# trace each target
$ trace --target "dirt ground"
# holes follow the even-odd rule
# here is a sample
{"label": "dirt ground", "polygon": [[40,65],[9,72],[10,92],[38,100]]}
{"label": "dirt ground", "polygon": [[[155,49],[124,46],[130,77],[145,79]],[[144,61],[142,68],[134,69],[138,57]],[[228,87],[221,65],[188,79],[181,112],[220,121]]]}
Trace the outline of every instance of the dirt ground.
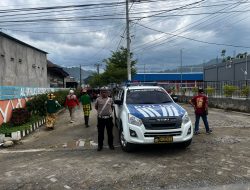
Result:
{"label": "dirt ground", "polygon": [[[119,146],[117,129],[114,128],[115,144],[115,150],[109,150],[107,146],[106,137],[105,142],[106,147],[100,152],[96,151],[97,142],[96,113],[93,109],[91,114],[90,127],[84,128],[82,109],[76,110],[76,123],[69,123],[69,115],[67,111],[62,112],[59,116],[55,130],[48,131],[43,127],[22,140],[18,145],[8,149],[0,149],[0,169],[2,174],[0,177],[0,189],[94,189],[197,189],[250,189],[250,115],[236,112],[230,112],[218,109],[210,109],[208,118],[210,126],[213,128],[213,133],[209,135],[205,134],[204,126],[200,121],[200,126],[202,134],[194,136],[192,144],[184,150],[172,145],[150,146],[139,146],[134,153],[123,152]],[[183,105],[187,110],[194,124],[194,116],[193,111],[190,105]]]}

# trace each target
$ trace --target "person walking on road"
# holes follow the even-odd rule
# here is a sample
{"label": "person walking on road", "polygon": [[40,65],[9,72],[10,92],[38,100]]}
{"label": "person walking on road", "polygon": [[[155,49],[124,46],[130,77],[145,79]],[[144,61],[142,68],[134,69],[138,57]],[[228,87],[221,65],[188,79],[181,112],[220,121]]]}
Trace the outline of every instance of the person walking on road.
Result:
{"label": "person walking on road", "polygon": [[46,119],[46,125],[45,123],[46,128],[50,129],[54,129],[55,124],[56,120],[56,116],[55,114],[61,106],[58,102],[59,101],[54,100],[55,97],[54,94],[50,93],[48,95],[48,99],[49,100],[45,101],[45,106],[47,114]]}
{"label": "person walking on road", "polygon": [[92,110],[91,103],[91,99],[89,95],[87,94],[87,90],[85,89],[83,89],[82,92],[83,93],[81,97],[80,98],[80,102],[82,103],[84,115],[85,126],[88,127],[89,127],[89,119],[90,111]]}
{"label": "person walking on road", "polygon": [[209,128],[208,119],[207,121],[208,107],[208,99],[204,92],[202,88],[199,88],[198,91],[198,95],[194,96],[189,102],[194,108],[195,112],[195,130],[194,134],[196,135],[200,134],[199,129],[199,123],[200,117],[201,117],[204,123],[206,129],[206,133],[209,134],[213,131]]}
{"label": "person walking on road", "polygon": [[79,102],[73,90],[70,90],[68,95],[67,95],[65,103],[65,107],[69,107],[68,108],[70,115],[71,120],[70,121],[72,124],[74,121],[74,114],[76,106],[79,106]]}
{"label": "person walking on road", "polygon": [[108,97],[109,93],[109,91],[107,87],[102,87],[100,90],[100,97],[99,97],[96,99],[95,108],[97,111],[98,119],[97,117],[98,123],[97,121],[98,135],[98,147],[97,151],[101,151],[103,147],[104,133],[105,127],[106,127],[108,138],[108,144],[110,149],[113,150],[114,150],[113,141],[113,131],[112,133],[113,127],[112,114],[113,102],[112,98]]}

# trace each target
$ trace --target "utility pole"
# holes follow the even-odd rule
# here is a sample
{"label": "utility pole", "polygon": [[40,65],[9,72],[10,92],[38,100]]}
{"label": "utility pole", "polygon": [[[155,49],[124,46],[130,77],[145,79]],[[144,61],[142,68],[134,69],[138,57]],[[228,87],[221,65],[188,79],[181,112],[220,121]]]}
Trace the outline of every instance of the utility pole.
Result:
{"label": "utility pole", "polygon": [[126,0],[126,29],[127,33],[126,31],[127,35],[127,67],[128,81],[131,81],[131,62],[130,58],[131,60],[130,55],[130,38],[129,23],[129,0]]}
{"label": "utility pole", "polygon": [[82,85],[82,76],[81,63],[80,65],[80,89]]}
{"label": "utility pole", "polygon": [[249,54],[245,53],[246,58],[245,67],[245,74],[244,72],[245,76],[245,80],[247,81],[248,69],[248,64],[247,63],[248,59],[248,55]]}
{"label": "utility pole", "polygon": [[181,68],[180,67],[181,75],[181,88],[182,86],[182,48],[180,51],[180,56]]}
{"label": "utility pole", "polygon": [[97,68],[97,73],[99,76],[99,66],[100,68],[101,64],[95,64],[95,65]]}
{"label": "utility pole", "polygon": [[146,64],[144,64],[144,83],[145,81],[145,76],[146,68]]}
{"label": "utility pole", "polygon": [[248,59],[248,55],[246,51],[245,53],[245,71],[242,70],[244,74],[245,78],[245,83],[246,87],[248,82],[247,82],[248,68],[248,64],[247,63]]}

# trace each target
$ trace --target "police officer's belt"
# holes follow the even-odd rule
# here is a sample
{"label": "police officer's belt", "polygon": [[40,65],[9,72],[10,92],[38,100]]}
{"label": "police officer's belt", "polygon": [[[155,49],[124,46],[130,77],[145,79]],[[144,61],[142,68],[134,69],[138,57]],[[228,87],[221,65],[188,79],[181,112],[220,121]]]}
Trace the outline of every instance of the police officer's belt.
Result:
{"label": "police officer's belt", "polygon": [[107,119],[112,117],[112,115],[107,115],[109,116],[97,116],[102,119]]}

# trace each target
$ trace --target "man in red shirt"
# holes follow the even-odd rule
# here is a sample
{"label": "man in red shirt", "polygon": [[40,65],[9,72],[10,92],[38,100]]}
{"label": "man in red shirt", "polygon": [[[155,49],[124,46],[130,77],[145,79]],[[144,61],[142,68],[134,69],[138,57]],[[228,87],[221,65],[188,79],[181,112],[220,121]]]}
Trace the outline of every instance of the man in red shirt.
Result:
{"label": "man in red shirt", "polygon": [[196,119],[195,122],[195,135],[200,134],[199,129],[199,123],[200,117],[201,117],[204,123],[206,129],[206,133],[209,134],[213,131],[209,128],[208,120],[207,122],[208,99],[204,92],[202,88],[199,88],[198,91],[198,95],[193,97],[189,102],[194,107]]}
{"label": "man in red shirt", "polygon": [[73,123],[74,121],[74,117],[75,107],[78,106],[79,106],[79,102],[73,90],[70,90],[68,95],[67,95],[65,103],[65,107],[69,107],[68,108],[70,114],[71,120],[70,122]]}

